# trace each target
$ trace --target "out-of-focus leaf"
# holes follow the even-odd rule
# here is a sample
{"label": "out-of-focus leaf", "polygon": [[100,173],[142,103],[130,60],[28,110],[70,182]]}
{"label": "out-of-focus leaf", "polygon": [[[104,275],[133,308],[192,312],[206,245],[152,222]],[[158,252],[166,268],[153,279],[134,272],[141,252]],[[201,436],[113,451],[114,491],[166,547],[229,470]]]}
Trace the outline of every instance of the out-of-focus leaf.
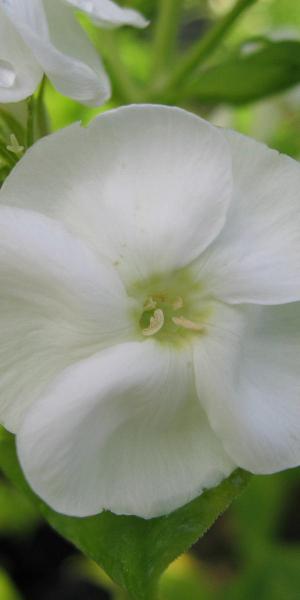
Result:
{"label": "out-of-focus leaf", "polygon": [[21,597],[13,585],[13,584],[8,576],[3,569],[0,569],[0,596],[1,600],[21,600]]}
{"label": "out-of-focus leaf", "polygon": [[47,79],[45,94],[45,101],[51,126],[51,131],[57,131],[77,121],[82,121],[83,125],[87,125],[93,118],[105,110],[116,107],[111,102],[105,104],[105,107],[90,108],[60,94],[51,84]]}
{"label": "out-of-focus leaf", "polygon": [[249,486],[247,494],[238,501],[235,506],[234,515],[238,530],[236,538],[237,544],[245,556],[257,555],[265,551],[266,544],[268,547],[275,537],[275,528],[277,524],[286,488],[282,474],[278,474],[270,476],[257,476],[253,478]]}
{"label": "out-of-focus leaf", "polygon": [[89,581],[95,585],[100,587],[108,592],[111,597],[115,600],[128,600],[127,593],[120,588],[95,561],[90,560],[83,556],[77,555],[68,561],[68,570],[72,578]]}
{"label": "out-of-focus leaf", "polygon": [[199,74],[184,88],[183,93],[186,98],[208,103],[227,103],[236,105],[258,100],[289,88],[300,82],[300,41],[286,41],[272,42],[268,40],[264,41],[249,43],[249,51],[244,44],[244,49],[237,55],[215,66],[211,67]]}
{"label": "out-of-focus leaf", "polygon": [[208,574],[202,567],[201,563],[187,554],[181,557],[174,562],[170,566],[163,575],[160,582],[160,596],[161,600],[213,600],[216,596]]}
{"label": "out-of-focus leaf", "polygon": [[0,466],[11,480],[32,498],[51,525],[65,537],[71,541],[88,556],[102,566],[112,579],[128,592],[134,600],[152,600],[156,595],[158,578],[171,562],[190,547],[213,523],[220,514],[242,490],[248,482],[250,476],[246,472],[238,470],[216,488],[208,491],[193,501],[167,516],[150,520],[126,516],[118,516],[106,511],[94,517],[82,518],[69,517],[56,513],[32,493],[23,476],[16,455],[14,436],[3,431],[0,435]]}
{"label": "out-of-focus leaf", "polygon": [[222,595],[222,600],[252,600],[256,598],[260,600],[299,600],[300,580],[300,547],[296,548],[281,546],[276,547],[274,546],[264,556],[259,558],[257,562],[251,562],[238,579],[224,590],[224,595]]}
{"label": "out-of-focus leaf", "polygon": [[271,26],[276,27],[287,27],[300,28],[300,18],[299,3],[294,0],[272,0],[272,3],[266,7],[266,13],[269,19]]}
{"label": "out-of-focus leaf", "polygon": [[32,530],[39,520],[39,513],[33,505],[23,493],[18,490],[8,482],[3,479],[0,479],[0,534],[11,535],[25,534]]}

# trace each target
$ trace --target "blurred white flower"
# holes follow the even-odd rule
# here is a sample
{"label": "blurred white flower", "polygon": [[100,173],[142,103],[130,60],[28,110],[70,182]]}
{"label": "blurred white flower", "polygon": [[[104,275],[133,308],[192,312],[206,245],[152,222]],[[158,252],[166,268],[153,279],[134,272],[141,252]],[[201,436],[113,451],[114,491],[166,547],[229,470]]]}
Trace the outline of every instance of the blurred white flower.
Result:
{"label": "blurred white flower", "polygon": [[237,465],[256,473],[269,473],[300,464],[299,350],[300,346],[300,167],[297,162],[235,132],[218,129],[199,118],[180,109],[157,106],[132,106],[105,113],[84,130],[77,124],[38,142],[17,165],[0,192],[0,312],[1,334],[0,359],[0,416],[5,426],[17,434],[18,453],[25,475],[35,491],[57,511],[82,516],[108,510],[151,517],[172,511],[229,475]]}
{"label": "blurred white flower", "polygon": [[112,28],[124,25],[130,25],[142,28],[148,25],[148,23],[142,15],[136,11],[132,9],[120,7],[111,0],[65,0],[65,2],[82,11],[89,15],[95,24],[105,28]]}
{"label": "blurred white flower", "polygon": [[45,73],[56,88],[62,94],[89,106],[101,105],[111,96],[110,83],[99,56],[77,21],[74,12],[77,8],[89,15],[100,26],[116,26],[129,24],[138,27],[145,27],[148,23],[140,14],[132,10],[121,8],[109,0],[0,0],[0,103],[18,102],[33,93]]}

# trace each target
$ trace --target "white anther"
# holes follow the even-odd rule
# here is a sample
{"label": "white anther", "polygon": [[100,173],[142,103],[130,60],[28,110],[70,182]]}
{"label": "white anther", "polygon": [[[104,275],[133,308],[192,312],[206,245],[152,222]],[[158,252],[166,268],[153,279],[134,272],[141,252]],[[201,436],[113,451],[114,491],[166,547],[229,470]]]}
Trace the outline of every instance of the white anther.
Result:
{"label": "white anther", "polygon": [[150,336],[154,335],[160,331],[164,324],[164,314],[162,310],[160,309],[156,309],[153,315],[150,319],[150,323],[148,327],[142,331],[143,335],[146,336]]}
{"label": "white anther", "polygon": [[184,316],[179,316],[181,317],[172,317],[172,319],[173,323],[180,327],[182,327],[185,329],[196,331],[201,332],[199,331],[204,331],[204,327],[203,325],[199,323],[195,323],[195,322],[185,318]]}

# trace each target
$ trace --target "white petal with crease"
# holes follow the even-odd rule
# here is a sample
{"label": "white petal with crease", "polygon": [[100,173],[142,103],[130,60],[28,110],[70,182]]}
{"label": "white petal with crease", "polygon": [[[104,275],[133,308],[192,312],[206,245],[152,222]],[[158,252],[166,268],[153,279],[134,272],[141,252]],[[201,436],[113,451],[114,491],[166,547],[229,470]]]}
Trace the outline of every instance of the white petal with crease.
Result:
{"label": "white petal with crease", "polygon": [[298,465],[300,461],[300,393],[299,370],[300,342],[300,302],[284,306],[270,307],[254,307],[226,308],[222,318],[203,344],[199,343],[195,350],[195,367],[198,393],[201,403],[205,408],[211,425],[229,454],[238,465],[255,473],[270,473]]}
{"label": "white petal with crease", "polygon": [[[40,210],[64,221],[67,227],[86,240],[96,251],[110,259],[125,277],[140,281],[157,271],[166,272],[186,265],[206,248],[222,229],[231,197],[231,159],[226,140],[218,130],[203,120],[180,109],[160,106],[138,105],[126,107],[105,113],[93,121],[86,130],[75,125],[36,144],[6,181],[2,191],[3,201]],[[39,199],[43,189],[43,206]]]}
{"label": "white petal with crease", "polygon": [[205,416],[195,398],[190,355],[161,346],[154,341],[124,344],[107,350],[66,370],[30,410],[17,437],[18,454],[26,476],[34,490],[47,502],[59,512],[80,516],[98,513],[104,508],[123,514],[133,514],[148,518],[169,512],[195,497],[206,487],[212,487],[233,470],[234,464],[227,457],[208,424]]}
{"label": "white petal with crease", "polygon": [[234,197],[224,229],[216,241],[201,258],[198,265],[199,277],[205,279],[212,292],[221,299],[231,303],[253,302],[263,304],[278,304],[300,300],[300,166],[298,162],[238,133],[223,130],[230,144],[233,157]]}
{"label": "white petal with crease", "polygon": [[68,365],[97,351],[101,348],[132,336],[132,328],[129,316],[132,306],[126,295],[117,273],[108,266],[99,262],[82,242],[73,237],[58,223],[35,213],[0,206],[0,323],[1,335],[0,358],[0,420],[9,430],[16,431],[24,413],[49,382]]}
{"label": "white petal with crease", "polygon": [[0,3],[0,103],[18,102],[26,98],[32,94],[41,80],[43,74],[42,70],[31,51],[27,46],[6,15]]}
{"label": "white petal with crease", "polygon": [[77,22],[71,8],[65,5],[59,0],[25,0],[21,2],[17,0],[11,0],[3,6],[9,18],[43,70],[55,86],[62,94],[88,105],[96,105],[104,103],[110,95],[110,84],[101,62],[96,52],[82,29]]}

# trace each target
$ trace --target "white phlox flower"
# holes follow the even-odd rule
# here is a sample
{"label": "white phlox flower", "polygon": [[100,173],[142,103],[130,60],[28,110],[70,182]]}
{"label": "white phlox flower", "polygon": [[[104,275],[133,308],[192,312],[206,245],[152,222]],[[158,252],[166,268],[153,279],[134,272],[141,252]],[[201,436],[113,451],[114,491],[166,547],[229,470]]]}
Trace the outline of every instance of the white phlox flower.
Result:
{"label": "white phlox flower", "polygon": [[0,418],[5,427],[16,434],[18,455],[25,474],[35,492],[59,512],[84,517],[105,510],[148,518],[170,512],[221,481],[238,466],[255,473],[270,473],[300,464],[300,385],[299,362],[300,332],[300,164],[234,131],[220,130],[196,116],[176,108],[141,105],[121,108],[101,115],[86,130],[77,124],[41,140],[19,162],[0,191]]}
{"label": "white phlox flower", "polygon": [[103,104],[111,95],[110,83],[99,56],[76,19],[76,9],[84,12],[100,27],[116,27],[122,25],[131,25],[144,28],[148,23],[138,12],[120,7],[110,0],[0,0],[0,103],[18,102],[34,92],[45,73],[59,92],[86,105],[94,106]]}

